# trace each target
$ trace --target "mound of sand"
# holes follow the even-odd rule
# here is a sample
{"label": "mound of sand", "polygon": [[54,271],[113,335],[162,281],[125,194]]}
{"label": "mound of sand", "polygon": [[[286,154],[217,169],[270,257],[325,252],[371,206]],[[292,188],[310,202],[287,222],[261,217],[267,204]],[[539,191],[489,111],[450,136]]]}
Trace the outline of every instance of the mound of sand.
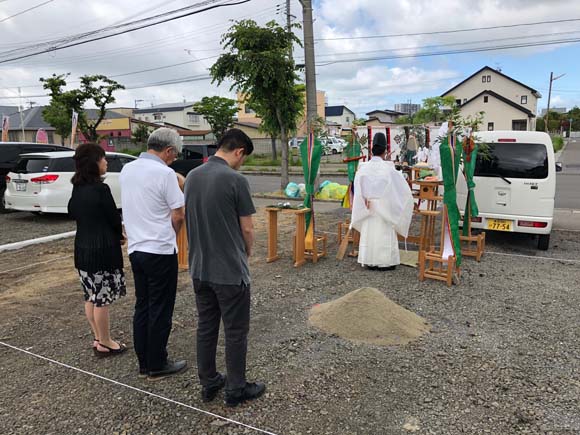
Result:
{"label": "mound of sand", "polygon": [[335,334],[348,340],[383,346],[405,344],[417,339],[423,334],[429,331],[431,327],[423,318],[393,302],[377,289],[373,288],[361,288],[333,301],[315,306],[310,310],[309,322],[314,326],[328,333]]}

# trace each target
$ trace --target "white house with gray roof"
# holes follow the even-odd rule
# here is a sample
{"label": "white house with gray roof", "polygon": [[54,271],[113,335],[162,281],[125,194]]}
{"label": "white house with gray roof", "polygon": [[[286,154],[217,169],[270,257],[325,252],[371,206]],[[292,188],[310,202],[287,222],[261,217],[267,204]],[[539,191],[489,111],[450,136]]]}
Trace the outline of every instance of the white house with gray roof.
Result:
{"label": "white house with gray roof", "polygon": [[479,130],[526,130],[531,131],[535,130],[538,100],[542,96],[539,92],[531,87],[508,76],[498,70],[485,66],[441,95],[442,97],[453,96],[461,109],[461,115],[465,117],[470,116],[474,117],[480,112],[484,112],[483,122]]}
{"label": "white house with gray roof", "polygon": [[166,123],[196,131],[207,130],[211,130],[210,126],[203,116],[195,112],[193,108],[194,102],[184,102],[180,103],[172,103],[153,106],[149,108],[137,109],[132,112],[135,119],[162,125]]}

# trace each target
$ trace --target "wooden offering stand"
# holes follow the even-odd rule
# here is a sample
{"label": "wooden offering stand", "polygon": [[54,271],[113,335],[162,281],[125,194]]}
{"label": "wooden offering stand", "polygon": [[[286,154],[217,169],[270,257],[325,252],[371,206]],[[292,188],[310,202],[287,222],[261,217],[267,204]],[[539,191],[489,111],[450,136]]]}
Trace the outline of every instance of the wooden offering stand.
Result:
{"label": "wooden offering stand", "polygon": [[[305,243],[306,229],[306,223],[305,216],[310,210],[309,208],[295,209],[287,209],[275,207],[266,207],[268,225],[267,246],[267,264],[279,260],[277,248],[278,234],[278,213],[295,214],[296,229],[293,238],[293,255],[294,267],[299,267],[306,263],[306,259],[309,259],[315,263],[322,257],[327,256],[327,240],[326,235],[316,235],[314,246],[310,249],[306,249]],[[318,245],[322,245],[320,250]]]}
{"label": "wooden offering stand", "polygon": [[348,243],[352,243],[351,251],[347,255],[350,257],[354,257],[358,256],[358,250],[357,250],[360,240],[360,234],[357,230],[353,229],[349,232],[350,222],[348,219],[343,222],[338,222],[338,228],[337,232],[338,244],[340,246],[344,238],[348,236]]}
{"label": "wooden offering stand", "polygon": [[178,266],[179,270],[186,270],[189,268],[188,257],[188,241],[187,232],[185,224],[184,224],[181,229],[177,236],[178,256]]}
{"label": "wooden offering stand", "polygon": [[421,250],[419,254],[419,280],[423,281],[427,278],[446,282],[447,286],[453,285],[453,278],[454,274],[459,275],[460,271],[456,266],[456,259],[454,255],[450,255],[444,258],[445,240],[445,228],[447,225],[447,214],[446,205],[443,208],[441,223],[441,235],[439,247],[431,246],[429,251]]}
{"label": "wooden offering stand", "polygon": [[460,235],[461,247],[461,251],[463,256],[470,257],[474,257],[478,262],[480,261],[485,249],[485,232],[482,232],[474,236],[471,231],[471,221],[467,222],[466,223],[464,219],[464,225],[468,225],[468,235],[466,236]]}
{"label": "wooden offering stand", "polygon": [[[419,246],[419,251],[429,249],[433,243],[435,230],[435,225],[437,217],[442,213],[437,210],[438,202],[442,201],[443,197],[439,195],[439,186],[442,185],[442,181],[426,181],[414,180],[413,184],[418,185],[419,189],[413,192],[413,196],[416,201],[413,213],[417,216],[421,216],[421,223],[419,235],[409,235],[406,240]],[[398,236],[399,241],[404,241],[404,237]],[[421,208],[422,203],[426,203],[425,207]]]}

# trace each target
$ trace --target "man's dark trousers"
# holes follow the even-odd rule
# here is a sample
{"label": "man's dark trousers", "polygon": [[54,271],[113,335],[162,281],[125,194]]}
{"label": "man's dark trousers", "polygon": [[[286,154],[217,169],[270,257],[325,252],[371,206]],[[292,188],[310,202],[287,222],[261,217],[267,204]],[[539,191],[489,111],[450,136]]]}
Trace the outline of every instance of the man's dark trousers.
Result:
{"label": "man's dark trousers", "polygon": [[136,299],[133,323],[134,346],[139,362],[140,369],[150,371],[160,370],[167,363],[167,345],[172,326],[172,318],[175,304],[178,268],[177,254],[168,255],[154,254],[136,251],[129,255],[134,277],[136,293]]}
{"label": "man's dark trousers", "polygon": [[199,319],[197,333],[197,355],[198,373],[202,386],[212,387],[219,379],[216,368],[216,349],[219,335],[220,319],[223,320],[226,345],[227,390],[235,390],[246,386],[246,370],[247,338],[249,330],[250,310],[250,286],[245,284],[237,285],[221,285],[193,280]]}

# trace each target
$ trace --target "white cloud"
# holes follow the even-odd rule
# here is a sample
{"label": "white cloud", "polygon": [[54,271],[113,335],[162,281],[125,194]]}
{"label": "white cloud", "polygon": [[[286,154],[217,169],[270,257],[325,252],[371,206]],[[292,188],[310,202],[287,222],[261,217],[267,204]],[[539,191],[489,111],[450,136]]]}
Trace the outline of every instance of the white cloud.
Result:
{"label": "white cloud", "polygon": [[[457,68],[462,57],[454,56],[427,59],[415,58],[365,62],[322,64],[350,58],[410,54],[416,53],[420,47],[441,45],[504,38],[513,38],[555,32],[577,30],[577,23],[562,24],[454,34],[342,40],[318,40],[316,44],[318,89],[327,91],[329,104],[347,104],[359,114],[374,108],[386,108],[410,98],[417,102],[426,96],[437,95],[466,74]],[[84,74],[104,73],[108,76],[214,56],[220,53],[220,37],[231,24],[231,19],[252,18],[262,24],[274,18],[283,23],[285,18],[279,10],[284,1],[254,0],[243,5],[219,9],[113,38],[6,64],[0,64],[0,96],[10,96],[13,102],[17,86],[39,85],[38,78],[56,73],[70,72],[73,80]],[[315,38],[320,39],[370,35],[412,33],[549,20],[580,16],[580,2],[528,0],[443,0],[436,2],[429,0],[321,0],[315,3]],[[21,44],[91,30],[132,18],[139,18],[192,4],[185,0],[170,0],[145,3],[139,0],[80,2],[76,0],[57,0],[39,9],[7,21],[0,26],[0,53]],[[118,95],[118,105],[133,106],[136,99],[142,99],[141,106],[174,101],[198,99],[205,95],[232,95],[225,86],[216,89],[208,80],[175,85],[122,91]],[[116,79],[127,86],[206,74],[214,59],[207,59],[177,67],[120,77]],[[2,3],[1,18],[37,4],[32,0]],[[551,51],[551,46],[504,52],[505,55],[525,57]],[[292,0],[292,12],[301,22],[302,14],[298,0]],[[41,87],[32,88],[22,87],[23,95],[36,95],[43,92]],[[36,103],[46,103],[48,98],[35,98]],[[298,61],[304,54],[298,49],[295,54]],[[577,96],[569,95],[569,99],[574,101]],[[569,87],[580,88],[580,83]],[[492,58],[486,54],[482,59]]]}

